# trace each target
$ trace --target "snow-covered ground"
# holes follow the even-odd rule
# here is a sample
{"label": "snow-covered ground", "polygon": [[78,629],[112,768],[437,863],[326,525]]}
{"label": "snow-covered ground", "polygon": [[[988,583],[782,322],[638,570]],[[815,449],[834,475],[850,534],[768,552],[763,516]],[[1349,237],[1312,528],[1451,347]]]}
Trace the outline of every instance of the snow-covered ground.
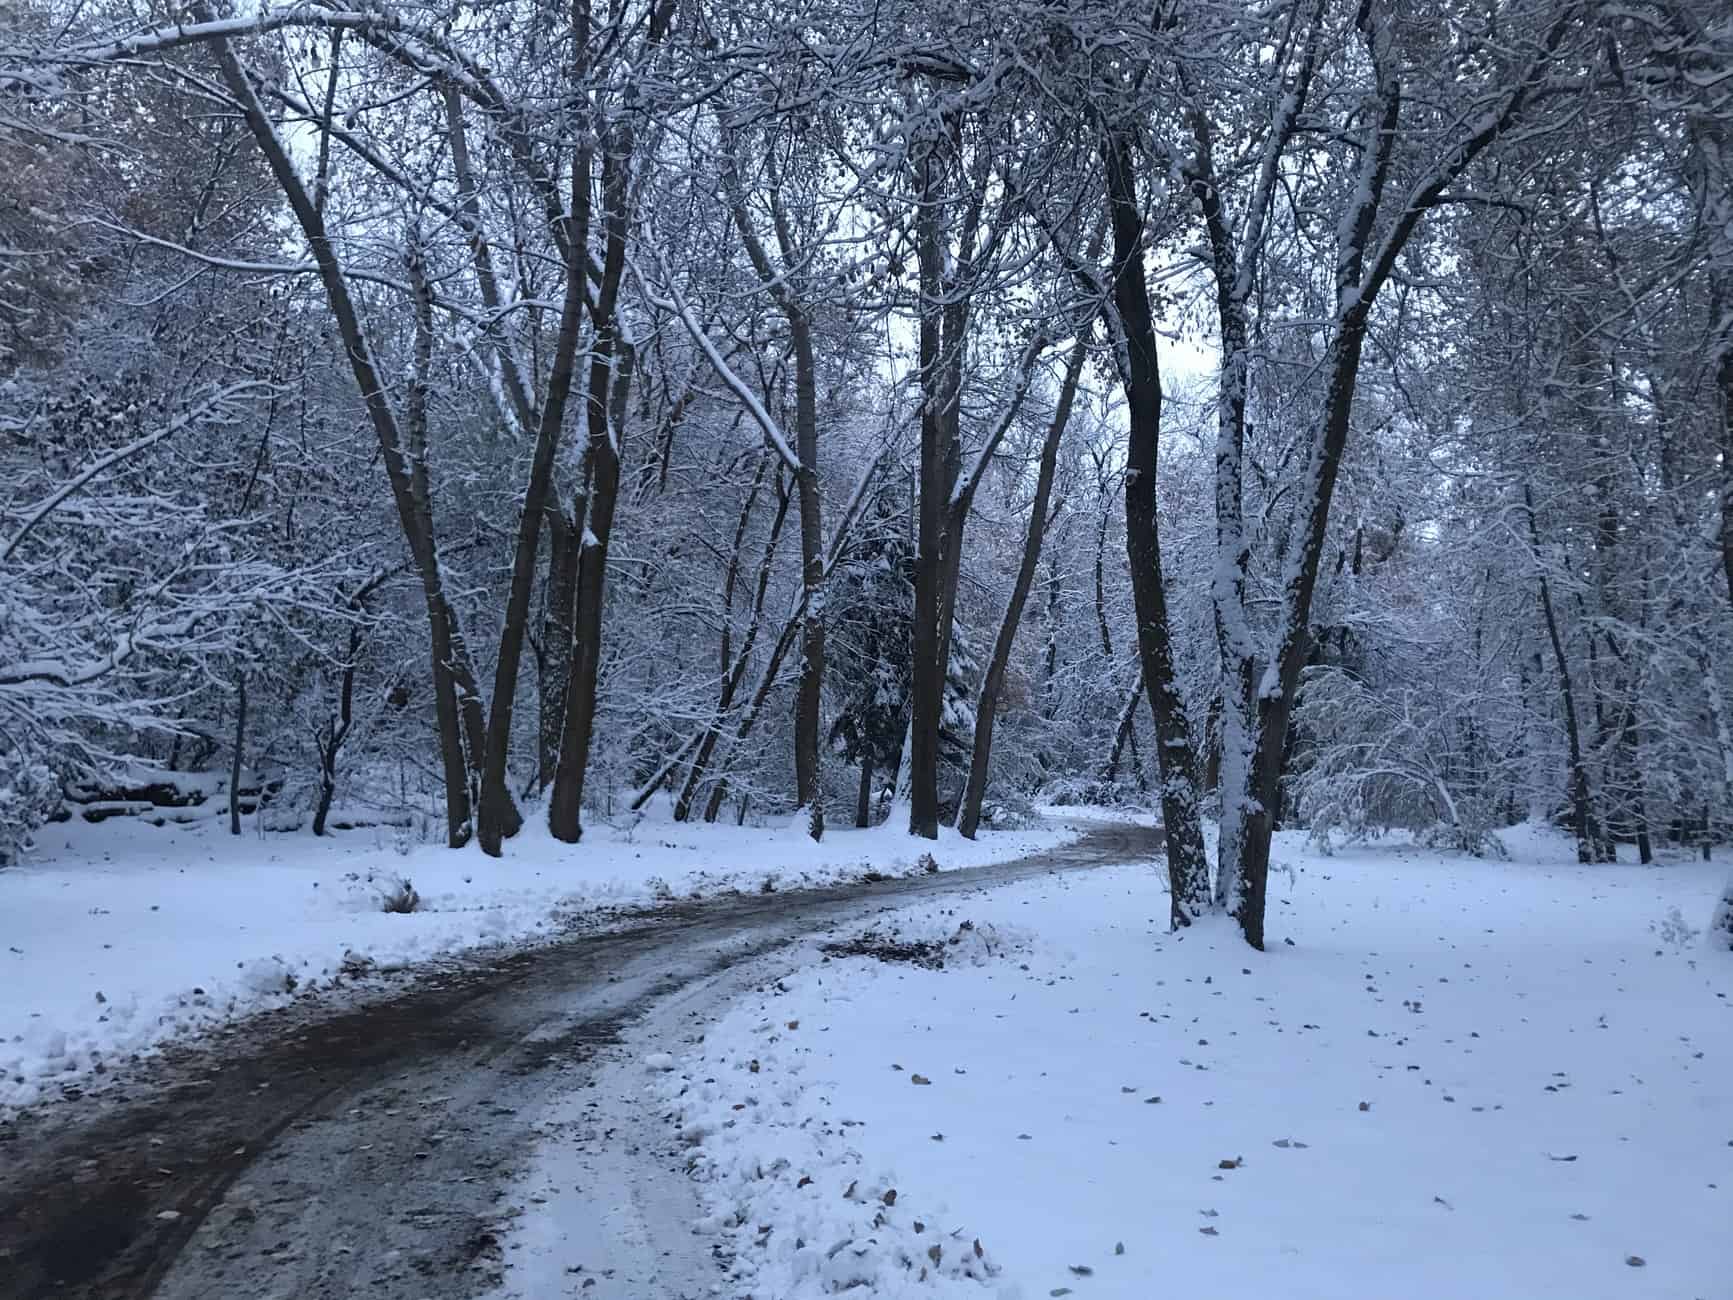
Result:
{"label": "snow-covered ground", "polygon": [[[799,827],[688,826],[654,814],[639,821],[590,825],[580,846],[559,844],[535,817],[500,860],[431,845],[398,844],[390,829],[346,832],[320,839],[303,833],[230,835],[215,819],[155,826],[133,818],[45,827],[29,862],[0,871],[0,1110],[52,1095],[127,1054],[365,971],[387,970],[478,945],[531,940],[555,933],[583,913],[737,889],[788,888],[911,871],[929,847],[942,870],[1008,860],[1067,842],[1077,833],[1061,826],[986,833],[972,843],[947,830],[936,846],[914,841],[898,827],[830,830],[816,847]],[[407,880],[419,898],[413,913],[387,913],[382,902]]]}
{"label": "snow-covered ground", "polygon": [[1295,870],[1272,879],[1271,952],[1253,953],[1220,921],[1171,936],[1162,884],[1146,864],[1052,877],[879,919],[877,940],[937,941],[944,969],[809,951],[807,963],[740,1001],[681,1055],[645,1057],[645,1083],[688,1148],[703,1208],[694,1232],[733,1258],[723,1295],[792,1300],[863,1286],[879,1296],[1146,1298],[1188,1292],[1295,1300],[1642,1297],[1720,1300],[1733,1268],[1733,960],[1700,942],[1726,864],[1577,867],[1562,837],[1519,827],[1506,864],[1383,844],[1321,857],[1284,835],[1276,856]]}

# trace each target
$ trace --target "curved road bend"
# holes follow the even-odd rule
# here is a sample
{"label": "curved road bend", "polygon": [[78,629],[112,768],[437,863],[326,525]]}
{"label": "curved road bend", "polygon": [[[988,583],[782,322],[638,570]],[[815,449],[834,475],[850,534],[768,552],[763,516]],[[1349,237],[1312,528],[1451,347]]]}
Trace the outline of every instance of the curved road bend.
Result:
{"label": "curved road bend", "polygon": [[503,957],[478,958],[370,1005],[309,1016],[303,1008],[259,1016],[212,1038],[173,1047],[122,1095],[41,1107],[0,1126],[0,1294],[10,1300],[45,1298],[345,1300],[361,1296],[403,1300],[474,1296],[492,1278],[501,1201],[537,1140],[529,1119],[554,1091],[585,1087],[583,1062],[659,999],[819,929],[907,902],[1068,871],[1155,857],[1160,830],[1101,824],[1070,845],[1008,863],[896,880],[675,904],[632,928],[577,937]]}

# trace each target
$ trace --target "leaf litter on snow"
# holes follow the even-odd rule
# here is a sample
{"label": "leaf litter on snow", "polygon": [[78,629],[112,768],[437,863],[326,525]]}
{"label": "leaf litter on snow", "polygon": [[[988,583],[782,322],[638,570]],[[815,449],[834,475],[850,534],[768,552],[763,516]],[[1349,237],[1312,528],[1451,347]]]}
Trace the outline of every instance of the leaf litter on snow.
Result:
{"label": "leaf litter on snow", "polygon": [[[691,1149],[687,1163],[705,1211],[693,1230],[719,1237],[730,1282],[747,1292],[793,1297],[857,1290],[894,1296],[913,1286],[925,1294],[968,1294],[1000,1276],[1000,1265],[981,1239],[960,1228],[936,1229],[932,1220],[945,1214],[891,1167],[866,1160],[857,1144],[860,1124],[831,1105],[831,1081],[811,1074],[812,1042],[829,1034],[834,1015],[767,1015],[769,1000],[789,1001],[788,985],[778,984],[765,1003],[738,1003],[672,1071],[659,1071],[650,1086],[662,1099],[672,1124]],[[884,934],[870,928],[825,947],[827,954],[878,958],[872,967],[852,968],[858,978],[888,962],[913,966],[944,980],[945,964],[971,968],[1002,959],[1028,941],[1014,930],[945,921],[943,933]],[[893,1063],[874,1072],[881,1080],[904,1074],[911,1085],[933,1088],[930,1075]],[[814,1034],[784,1034],[805,1019],[813,1020]],[[927,1132],[927,1144],[942,1142],[943,1133]],[[952,1064],[951,1074],[967,1079],[966,1068]]]}
{"label": "leaf litter on snow", "polygon": [[[801,1018],[803,1032],[772,1045],[742,1037],[731,1049],[746,1060],[777,1053],[769,1082],[800,1084],[780,1111],[761,1104],[705,1138],[707,1181],[726,1181],[732,1142],[758,1154],[747,1174],[789,1158],[788,1190],[820,1198],[776,1221],[756,1193],[744,1206],[753,1226],[774,1223],[760,1257],[800,1241],[844,1242],[836,1260],[863,1260],[905,1226],[901,1252],[913,1268],[877,1270],[869,1295],[946,1295],[945,1286],[1139,1300],[1195,1275],[1238,1295],[1327,1288],[1336,1268],[1352,1268],[1368,1293],[1401,1290],[1418,1300],[1518,1300],[1545,1287],[1597,1295],[1628,1249],[1660,1294],[1711,1294],[1726,1151],[1702,1132],[1733,1116],[1696,1048],[1727,1009],[1728,968],[1645,948],[1644,920],[1701,885],[1696,868],[1575,870],[1561,841],[1557,859],[1487,865],[1439,854],[1350,850],[1299,876],[1298,905],[1280,914],[1300,942],[1276,946],[1251,977],[1236,935],[1212,919],[1170,937],[1159,877],[1144,864],[1004,888],[967,904],[971,928],[1022,929],[1027,937],[1011,959],[920,965],[864,949],[885,939],[933,953],[963,931],[956,909],[882,914],[867,944],[786,978],[783,991],[745,1013],[740,1030]],[[753,1294],[806,1297],[866,1275],[795,1274],[789,1260],[760,1258]],[[997,1277],[944,1275],[963,1240],[941,1226],[962,1222],[996,1244]],[[1225,1202],[1186,1224],[1162,1212],[1207,1182]],[[682,1059],[683,1087],[711,1077],[728,1091],[713,1033],[700,1060]],[[835,1236],[799,1230],[799,1215],[865,1214]],[[1231,1222],[1254,1223],[1265,1250],[1223,1251]],[[1376,1244],[1330,1230],[1347,1216],[1381,1223]],[[1622,1225],[1619,1243],[1580,1231],[1586,1215]],[[878,1225],[874,1186],[899,1193],[891,1222]],[[863,1211],[837,1195],[857,1178]],[[1131,1119],[1124,1105],[1168,1103]],[[910,1074],[936,1081],[911,1093]]]}

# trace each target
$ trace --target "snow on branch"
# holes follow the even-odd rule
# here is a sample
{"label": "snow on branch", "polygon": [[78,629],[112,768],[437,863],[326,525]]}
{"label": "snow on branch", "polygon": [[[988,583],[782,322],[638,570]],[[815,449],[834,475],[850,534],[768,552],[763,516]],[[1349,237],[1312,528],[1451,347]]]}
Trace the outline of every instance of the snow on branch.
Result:
{"label": "snow on branch", "polygon": [[753,391],[729,365],[692,311],[658,252],[654,253],[661,270],[666,293],[657,294],[634,256],[628,254],[627,263],[646,301],[660,310],[673,313],[680,321],[718,376],[742,403],[790,473],[800,473],[802,466],[782,429]]}
{"label": "snow on branch", "polygon": [[94,460],[30,510],[0,551],[0,562],[9,561],[20,545],[36,527],[66,500],[107,470],[194,425],[205,423],[233,423],[237,415],[232,409],[236,403],[267,398],[273,390],[271,385],[256,381],[243,382],[210,390],[199,404],[155,430]]}

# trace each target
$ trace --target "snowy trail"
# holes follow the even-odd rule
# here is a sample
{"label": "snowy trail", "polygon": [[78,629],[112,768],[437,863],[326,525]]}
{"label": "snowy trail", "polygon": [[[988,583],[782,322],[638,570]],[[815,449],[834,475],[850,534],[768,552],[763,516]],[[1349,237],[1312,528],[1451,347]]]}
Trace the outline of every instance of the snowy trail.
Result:
{"label": "snowy trail", "polygon": [[[87,1103],[28,1111],[0,1131],[0,1255],[7,1297],[350,1297],[472,1296],[497,1286],[508,1191],[530,1166],[557,1106],[619,1063],[606,1055],[622,1026],[661,1006],[666,1014],[693,1014],[736,993],[728,976],[746,961],[821,927],[927,897],[1147,857],[1159,846],[1159,831],[1100,825],[1074,844],[1010,863],[902,880],[675,905],[649,924],[457,968],[399,998],[312,1021],[291,1012],[261,1016],[210,1040],[173,1049],[141,1078]],[[591,1205],[618,1205],[622,1189],[605,1186]],[[591,1168],[597,1178],[618,1178],[618,1160]],[[628,1250],[634,1238],[617,1223],[608,1230]]]}

